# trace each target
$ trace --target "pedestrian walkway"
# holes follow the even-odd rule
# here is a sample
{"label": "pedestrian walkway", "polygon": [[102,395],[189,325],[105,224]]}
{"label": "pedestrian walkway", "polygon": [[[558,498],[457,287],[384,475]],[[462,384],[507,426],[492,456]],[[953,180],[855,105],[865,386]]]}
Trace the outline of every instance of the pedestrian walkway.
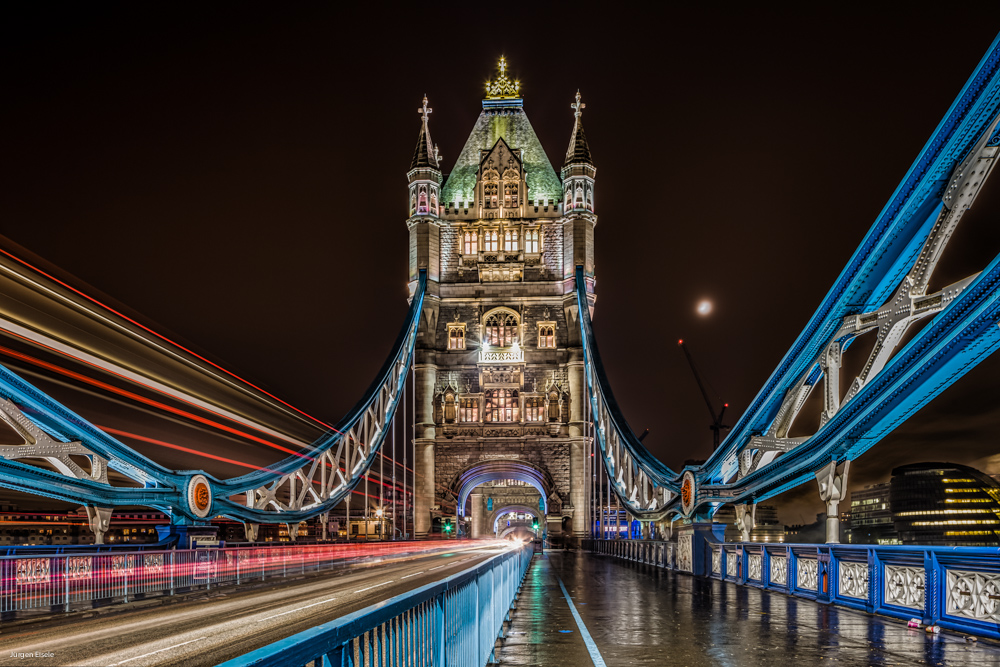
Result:
{"label": "pedestrian walkway", "polygon": [[1000,644],[983,639],[969,643],[960,635],[944,632],[936,636],[908,628],[901,622],[719,581],[703,579],[627,561],[577,552],[550,551],[536,557],[530,568],[499,659],[503,665],[591,667],[630,665],[674,665],[691,667],[852,665],[915,665],[1000,666]]}

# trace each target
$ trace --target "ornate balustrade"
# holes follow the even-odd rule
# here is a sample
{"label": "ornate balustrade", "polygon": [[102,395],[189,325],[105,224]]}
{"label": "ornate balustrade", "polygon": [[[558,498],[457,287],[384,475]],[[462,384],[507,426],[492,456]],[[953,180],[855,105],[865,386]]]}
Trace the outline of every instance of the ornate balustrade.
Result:
{"label": "ornate balustrade", "polygon": [[[1000,639],[1000,547],[932,547],[816,544],[717,543],[711,546],[710,578],[901,619],[919,618],[923,624],[935,624],[947,629]],[[685,555],[682,543],[641,540],[591,540],[584,545],[595,553],[622,558],[682,572],[693,571],[690,552]]]}

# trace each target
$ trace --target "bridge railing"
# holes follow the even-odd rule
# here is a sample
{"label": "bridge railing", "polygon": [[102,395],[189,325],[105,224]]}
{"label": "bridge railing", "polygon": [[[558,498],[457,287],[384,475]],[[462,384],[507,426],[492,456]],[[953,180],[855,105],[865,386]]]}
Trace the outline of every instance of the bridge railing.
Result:
{"label": "bridge railing", "polygon": [[437,541],[372,543],[363,545],[331,544],[292,546],[254,546],[207,549],[25,556],[0,557],[0,612],[6,615],[29,610],[70,610],[72,604],[119,600],[125,602],[147,594],[173,594],[178,591],[241,584],[343,567],[349,564],[444,549],[455,550],[454,540]]}
{"label": "bridge railing", "polygon": [[[1000,639],[1000,547],[940,547],[820,544],[750,543],[711,544],[711,563],[706,569],[712,578],[835,605],[907,620],[917,619],[924,625],[934,625],[965,633]],[[689,555],[674,553],[681,543],[640,540],[590,540],[589,547],[593,552],[645,563],[668,569],[691,572],[694,566]]]}
{"label": "bridge railing", "polygon": [[400,595],[223,663],[220,667],[291,667],[310,664],[319,665],[365,667],[400,664],[421,667],[452,665],[485,665],[492,659],[497,638],[502,636],[503,628],[533,556],[529,545],[499,555],[481,564],[437,582]]}

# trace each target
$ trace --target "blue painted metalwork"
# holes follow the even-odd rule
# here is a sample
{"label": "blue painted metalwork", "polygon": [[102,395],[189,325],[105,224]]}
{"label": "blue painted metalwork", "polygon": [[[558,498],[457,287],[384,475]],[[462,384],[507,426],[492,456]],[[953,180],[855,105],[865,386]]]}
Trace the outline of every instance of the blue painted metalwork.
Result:
{"label": "blue painted metalwork", "polygon": [[[596,435],[615,493],[633,516],[654,520],[669,513],[708,514],[723,503],[758,502],[812,479],[816,472],[832,461],[852,460],[863,453],[1000,346],[1000,256],[981,273],[938,293],[913,302],[916,313],[924,302],[935,304],[934,319],[884,365],[850,389],[843,405],[836,405],[817,432],[807,438],[770,437],[782,418],[790,422],[805,396],[826,372],[829,353],[838,357],[862,330],[867,331],[883,317],[874,313],[899,295],[914,274],[926,283],[925,245],[949,214],[957,220],[966,206],[959,193],[975,177],[977,188],[988,174],[1000,139],[996,125],[1000,103],[1000,41],[997,37],[812,318],[723,443],[704,465],[673,472],[654,458],[636,439],[613,399],[593,338],[582,266],[576,272],[577,301]],[[686,477],[690,477],[691,501],[685,508],[677,495]],[[667,507],[655,502],[661,492]]]}
{"label": "blue painted metalwork", "polygon": [[219,667],[294,667],[311,663],[340,667],[370,664],[403,664],[426,667],[485,665],[492,659],[496,640],[500,636],[533,555],[532,547],[526,546],[501,554],[481,564],[437,582],[421,587],[223,663]]}
{"label": "blue painted metalwork", "polygon": [[[29,431],[38,427],[56,443],[81,443],[96,470],[104,465],[139,483],[139,487],[115,487],[98,480],[73,477],[0,458],[0,486],[32,494],[93,507],[146,506],[168,513],[175,524],[203,523],[208,516],[222,515],[252,523],[296,523],[329,510],[343,500],[363,477],[385,439],[412,362],[414,345],[427,282],[426,272],[422,269],[407,320],[386,363],[362,400],[334,429],[302,454],[289,457],[263,470],[223,481],[201,471],[172,471],[146,458],[71,411],[6,368],[0,367],[0,397],[11,402],[28,437],[37,440]],[[210,490],[210,506],[199,509],[192,503],[192,484],[203,478]],[[231,496],[245,493],[262,498],[261,507],[244,506],[229,500]],[[287,483],[289,503],[275,502],[273,489]],[[312,480],[321,480],[319,491],[314,490]]]}
{"label": "blue painted metalwork", "polygon": [[[712,567],[706,568],[712,578],[905,620],[916,619],[923,625],[935,625],[960,632],[1000,639],[1000,547],[942,547],[742,543],[716,543],[711,546]],[[680,569],[674,555],[675,543],[644,540],[592,540],[589,547],[592,551],[674,570]]]}

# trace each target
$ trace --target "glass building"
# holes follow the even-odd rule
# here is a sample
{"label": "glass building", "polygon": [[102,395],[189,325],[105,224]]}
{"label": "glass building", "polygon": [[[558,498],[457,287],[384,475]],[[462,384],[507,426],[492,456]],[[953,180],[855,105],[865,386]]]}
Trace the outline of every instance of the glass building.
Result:
{"label": "glass building", "polygon": [[892,472],[889,497],[895,531],[903,544],[963,546],[1000,546],[1000,484],[990,476],[971,467],[948,463],[920,463],[895,468]]}

